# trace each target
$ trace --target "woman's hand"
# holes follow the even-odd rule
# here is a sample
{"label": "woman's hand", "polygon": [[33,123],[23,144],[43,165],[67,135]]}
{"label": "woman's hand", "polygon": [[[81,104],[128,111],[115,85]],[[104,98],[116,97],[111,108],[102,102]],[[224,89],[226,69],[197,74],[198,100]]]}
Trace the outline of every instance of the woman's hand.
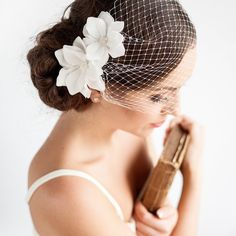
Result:
{"label": "woman's hand", "polygon": [[[136,222],[136,232],[137,236],[170,236],[177,222],[178,218],[178,214],[177,209],[173,207],[167,199],[166,204],[162,207],[157,210],[156,215],[153,214],[149,212],[143,204],[139,201],[138,200],[135,204],[134,210],[134,214],[133,216]],[[159,213],[163,215],[159,216]]]}
{"label": "woman's hand", "polygon": [[198,172],[201,168],[202,158],[203,148],[205,141],[205,130],[204,126],[199,124],[195,121],[189,117],[185,115],[181,115],[172,119],[170,123],[168,129],[167,127],[166,132],[163,144],[165,144],[166,141],[169,134],[171,130],[176,124],[180,124],[183,128],[189,132],[190,136],[190,140],[189,145],[187,149],[185,157],[182,164],[180,168],[181,173],[184,175],[191,172],[192,173]]}

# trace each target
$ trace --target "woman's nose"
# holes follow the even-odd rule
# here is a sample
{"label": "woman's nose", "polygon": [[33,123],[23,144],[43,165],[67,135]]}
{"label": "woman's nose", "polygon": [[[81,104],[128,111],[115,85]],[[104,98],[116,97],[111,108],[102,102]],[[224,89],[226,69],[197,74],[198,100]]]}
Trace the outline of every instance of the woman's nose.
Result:
{"label": "woman's nose", "polygon": [[166,105],[165,103],[165,107],[164,105],[161,110],[161,114],[166,115],[171,114],[169,115],[178,116],[181,114],[180,98],[180,95],[177,95],[175,96],[171,99],[170,100]]}
{"label": "woman's nose", "polygon": [[166,107],[161,110],[161,114],[163,115],[167,115],[170,114],[168,115],[179,116],[181,114],[181,110],[179,106],[177,107],[173,107],[174,106],[170,107]]}

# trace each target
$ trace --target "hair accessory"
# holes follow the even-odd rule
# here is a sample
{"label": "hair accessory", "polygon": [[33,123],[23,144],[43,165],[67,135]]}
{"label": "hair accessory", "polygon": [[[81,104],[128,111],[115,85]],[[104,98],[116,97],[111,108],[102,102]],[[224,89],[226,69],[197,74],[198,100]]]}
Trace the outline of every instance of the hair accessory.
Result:
{"label": "hair accessory", "polygon": [[[195,62],[196,52],[196,30],[191,20],[179,0],[114,0],[107,7],[108,10],[99,12],[98,17],[91,16],[85,19],[85,23],[81,30],[81,35],[74,40],[73,45],[63,45],[63,48],[55,52],[57,58],[62,67],[57,79],[56,86],[67,86],[68,90],[71,95],[81,92],[85,97],[90,98],[92,88],[98,90],[103,100],[129,109],[133,111],[138,111],[146,114],[150,114],[154,117],[171,114],[175,116],[180,112],[181,93],[185,83],[191,76]],[[74,13],[79,11],[77,4]]]}
{"label": "hair accessory", "polygon": [[79,36],[74,40],[73,45],[63,45],[63,48],[56,50],[55,55],[59,63],[62,67],[57,78],[56,86],[66,86],[70,94],[73,95],[79,92],[83,94],[86,98],[90,98],[91,91],[88,87],[101,91],[105,91],[105,83],[102,77],[103,72],[102,68],[107,62],[110,56],[116,58],[125,55],[125,49],[123,44],[124,36],[120,33],[124,27],[124,21],[114,21],[114,19],[109,12],[102,11],[97,17],[88,17],[86,23],[83,28],[83,35],[85,36],[83,39]]}

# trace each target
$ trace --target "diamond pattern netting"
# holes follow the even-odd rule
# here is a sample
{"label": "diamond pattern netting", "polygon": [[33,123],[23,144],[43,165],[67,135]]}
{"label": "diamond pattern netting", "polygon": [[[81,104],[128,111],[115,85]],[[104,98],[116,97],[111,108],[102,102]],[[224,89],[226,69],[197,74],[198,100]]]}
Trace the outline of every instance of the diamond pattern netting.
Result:
{"label": "diamond pattern netting", "polygon": [[121,32],[124,38],[125,55],[117,58],[110,57],[108,61],[103,67],[104,72],[102,76],[106,84],[106,88],[102,95],[105,100],[132,110],[148,113],[158,112],[157,106],[162,108],[162,113],[172,113],[178,108],[179,104],[180,91],[190,75],[193,67],[192,50],[196,44],[196,33],[195,28],[183,7],[177,0],[115,0],[113,6],[109,12],[113,17],[115,21],[124,21],[124,30]]}

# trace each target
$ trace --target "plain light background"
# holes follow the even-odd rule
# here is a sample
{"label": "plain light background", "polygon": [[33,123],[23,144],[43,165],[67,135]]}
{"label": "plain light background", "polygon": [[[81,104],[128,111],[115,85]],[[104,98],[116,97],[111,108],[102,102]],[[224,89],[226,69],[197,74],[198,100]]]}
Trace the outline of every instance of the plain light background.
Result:
{"label": "plain light background", "polygon": [[[234,133],[236,133],[235,122],[236,118],[235,105],[236,99],[235,64],[236,20],[235,14],[236,4],[234,0],[200,0],[196,1],[190,0],[182,0],[181,2],[197,28],[198,42],[198,58],[195,70],[182,97],[182,111],[206,126],[206,141],[204,155],[203,181],[199,228],[199,236],[236,236],[236,231],[236,199],[236,162]],[[25,55],[32,45],[34,37],[39,31],[48,27],[60,18],[64,9],[70,2],[65,0],[57,1],[36,0],[6,1],[0,0],[0,66],[1,70],[0,83],[0,154],[1,158],[0,173],[1,188],[0,201],[0,235],[9,236],[18,235],[31,236],[32,224],[25,196],[27,189],[27,173],[29,164],[33,156],[47,136],[60,113],[45,106],[40,100],[36,91],[31,82],[28,65],[25,59]],[[157,151],[160,152],[164,132],[169,120],[162,127],[155,130],[153,134],[153,142]],[[181,183],[180,173],[175,179],[170,195],[174,202],[178,201]]]}

